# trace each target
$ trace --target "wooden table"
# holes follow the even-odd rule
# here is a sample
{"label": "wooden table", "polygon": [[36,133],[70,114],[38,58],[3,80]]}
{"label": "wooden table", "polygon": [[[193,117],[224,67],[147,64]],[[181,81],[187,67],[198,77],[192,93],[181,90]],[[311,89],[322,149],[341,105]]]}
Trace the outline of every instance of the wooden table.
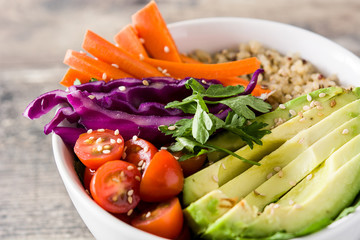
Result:
{"label": "wooden table", "polygon": [[[92,1],[80,0],[75,1],[35,0],[31,1],[0,1],[2,12],[0,16],[0,143],[0,239],[6,240],[23,239],[94,239],[80,218],[68,197],[53,160],[50,137],[42,134],[44,124],[50,120],[49,116],[36,121],[25,119],[21,114],[29,102],[41,93],[62,87],[57,83],[67,69],[61,64],[65,52],[68,48],[79,50],[84,32],[89,28],[109,39],[125,25],[129,23],[131,14],[146,4],[145,0],[130,1],[126,0],[110,1],[112,0]],[[298,26],[318,33],[336,42],[360,56],[360,0],[274,0],[270,1],[262,0],[158,0],[159,7],[167,23],[195,18],[222,16],[249,17],[273,20]]]}

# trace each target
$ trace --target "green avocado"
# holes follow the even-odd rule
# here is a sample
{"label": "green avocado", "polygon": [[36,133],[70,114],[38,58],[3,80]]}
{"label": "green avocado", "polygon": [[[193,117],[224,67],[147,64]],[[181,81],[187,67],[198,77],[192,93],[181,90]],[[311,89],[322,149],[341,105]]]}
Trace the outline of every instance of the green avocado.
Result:
{"label": "green avocado", "polygon": [[360,176],[360,135],[357,135],[338,149],[328,158],[321,164],[305,177],[294,187],[276,202],[266,206],[263,212],[244,199],[210,226],[204,235],[207,239],[237,239],[244,238],[249,239],[270,237],[279,233],[286,234],[291,238],[311,233],[320,229],[331,223],[341,210],[351,204],[360,190],[360,181],[358,180]]}
{"label": "green avocado", "polygon": [[[340,108],[350,102],[359,98],[359,95],[353,91],[349,91],[338,88],[328,88],[325,95],[325,89],[321,92],[316,91],[310,95],[315,99],[316,94],[324,93],[325,97],[318,97],[318,102],[323,101],[320,108],[317,106],[308,111],[303,112],[303,116],[297,116],[286,122],[272,129],[272,133],[264,136],[262,145],[254,145],[252,151],[247,145],[235,152],[238,154],[250,160],[257,161],[277,148],[287,140],[294,136],[297,132],[307,128],[324,118],[332,112]],[[227,156],[221,160],[214,163],[192,175],[186,178],[184,182],[183,195],[183,204],[187,206],[201,197],[229,181],[250,167],[252,166],[231,156]],[[286,109],[280,109],[275,110],[282,116],[285,110],[290,117],[289,109],[294,109],[290,103],[304,105],[302,96],[289,102],[285,104]],[[278,119],[274,113],[269,113],[258,117],[259,121],[274,122],[274,119]],[[223,138],[224,142],[235,142],[233,135],[227,140]]]}
{"label": "green avocado", "polygon": [[[254,189],[275,178],[271,177],[276,174],[286,180],[286,176],[280,176],[286,172],[281,169],[302,154],[311,157],[312,153],[309,149],[321,139],[335,128],[340,126],[345,122],[349,121],[360,114],[360,100],[353,101],[346,98],[345,95],[338,95],[335,100],[343,105],[342,100],[347,99],[350,103],[336,111],[325,102],[320,109],[314,108],[308,111],[304,112],[302,117],[298,116],[274,129],[272,133],[269,137],[273,134],[277,136],[296,135],[287,141],[277,149],[266,156],[260,162],[262,166],[253,166],[219,188],[210,192],[198,200],[194,202],[184,210],[185,216],[196,233],[201,233],[205,231],[208,226],[232,208],[232,206],[240,200],[248,195],[256,195],[256,200],[261,200],[266,199],[263,191],[271,191],[271,188],[259,191]],[[325,142],[325,153],[333,151],[334,147],[349,140],[355,133],[345,134],[342,138],[338,137],[335,142],[331,139],[339,133],[335,131],[329,140]],[[311,123],[306,124],[307,121],[312,121],[319,122],[311,126]],[[211,203],[213,211],[209,211],[207,207]],[[287,181],[285,186],[290,186],[289,182],[295,180],[292,179]],[[257,151],[249,151],[248,154],[253,153],[256,157]],[[300,128],[304,123],[306,127]],[[294,129],[298,130],[293,133]],[[279,129],[282,131],[274,131]]]}

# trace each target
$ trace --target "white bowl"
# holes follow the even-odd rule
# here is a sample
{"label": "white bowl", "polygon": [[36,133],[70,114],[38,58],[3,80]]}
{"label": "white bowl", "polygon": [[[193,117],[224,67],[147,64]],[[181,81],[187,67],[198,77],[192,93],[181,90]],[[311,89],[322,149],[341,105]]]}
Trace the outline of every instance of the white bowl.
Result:
{"label": "white bowl", "polygon": [[[273,48],[283,53],[300,53],[301,57],[311,62],[325,75],[336,74],[344,85],[359,86],[360,74],[360,59],[346,49],[323,37],[311,32],[295,27],[284,24],[263,20],[240,18],[209,18],[186,21],[172,24],[169,27],[178,47],[181,52],[188,52],[198,48],[212,52],[226,48],[237,46],[241,42],[247,42],[251,40],[259,41],[268,47]],[[83,220],[96,239],[104,239],[108,240],[117,239],[141,239],[156,240],[163,239],[136,229],[122,222],[98,206],[87,194],[84,190],[73,167],[73,155],[65,146],[60,138],[54,134],[52,138],[54,156],[59,172],[72,201]],[[360,228],[356,226],[360,224],[360,210],[355,213],[350,215],[314,234],[299,239],[315,240],[344,239],[350,240],[360,239]]]}

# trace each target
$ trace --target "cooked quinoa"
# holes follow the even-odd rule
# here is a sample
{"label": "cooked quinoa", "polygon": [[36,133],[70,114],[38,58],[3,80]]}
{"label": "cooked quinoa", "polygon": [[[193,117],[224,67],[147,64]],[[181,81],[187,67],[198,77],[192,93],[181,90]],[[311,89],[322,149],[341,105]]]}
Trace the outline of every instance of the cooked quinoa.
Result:
{"label": "cooked quinoa", "polygon": [[[257,57],[261,62],[261,67],[265,71],[263,75],[260,75],[258,80],[260,85],[267,89],[271,90],[271,94],[267,100],[275,109],[280,104],[299,96],[313,91],[320,88],[324,88],[332,86],[338,86],[339,84],[338,78],[334,75],[329,76],[325,76],[318,72],[314,65],[304,59],[297,53],[290,55],[284,55],[275,50],[264,47],[261,43],[252,40],[251,42],[239,44],[238,48],[230,49],[226,49],[214,54],[211,54],[201,50],[196,50],[188,55],[191,57],[205,63],[219,63],[243,59],[250,57]],[[240,76],[249,80],[250,76]]]}

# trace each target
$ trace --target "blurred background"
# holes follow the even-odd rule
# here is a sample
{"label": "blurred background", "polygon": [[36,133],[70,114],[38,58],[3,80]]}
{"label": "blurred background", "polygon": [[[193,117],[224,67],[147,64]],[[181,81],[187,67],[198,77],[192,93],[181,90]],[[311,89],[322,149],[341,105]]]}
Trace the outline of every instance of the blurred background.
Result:
{"label": "blurred background", "polygon": [[[23,239],[94,239],[83,223],[72,204],[61,181],[54,162],[51,147],[51,137],[43,135],[43,127],[51,118],[45,117],[36,121],[30,121],[21,115],[28,103],[42,93],[62,87],[58,84],[66,69],[62,62],[66,50],[70,48],[79,51],[85,30],[90,29],[109,40],[124,26],[129,23],[132,14],[146,4],[148,0],[103,0],[99,1],[77,0],[0,0],[0,62],[0,184],[0,239],[6,240]],[[230,17],[244,17],[266,19],[290,24],[316,32],[336,42],[360,57],[360,0],[251,0],[157,0],[159,8],[167,23],[197,18],[225,16]]]}

